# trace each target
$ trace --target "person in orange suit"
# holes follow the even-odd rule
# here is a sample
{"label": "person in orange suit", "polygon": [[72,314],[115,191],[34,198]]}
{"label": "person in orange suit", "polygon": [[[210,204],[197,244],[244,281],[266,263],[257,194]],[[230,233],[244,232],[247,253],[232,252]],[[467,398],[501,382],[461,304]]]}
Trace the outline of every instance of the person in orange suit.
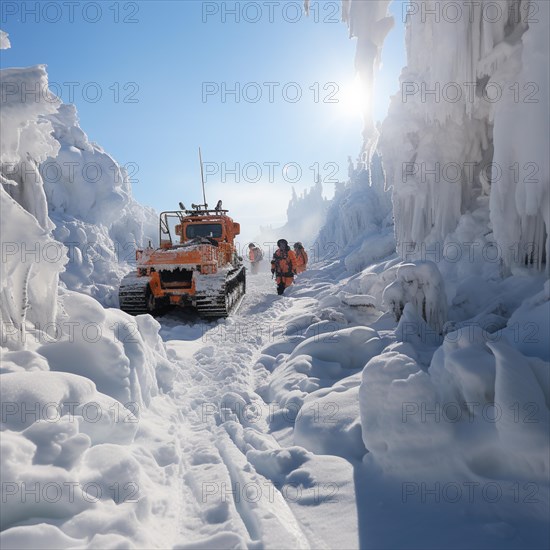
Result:
{"label": "person in orange suit", "polygon": [[294,278],[296,271],[297,260],[294,251],[290,249],[288,243],[284,238],[277,241],[278,248],[274,254],[271,263],[271,272],[276,276],[277,292],[281,296],[286,288],[293,284]]}
{"label": "person in orange suit", "polygon": [[307,269],[308,257],[307,253],[304,248],[301,242],[296,242],[293,246],[297,261],[296,266],[296,273],[298,274],[303,273]]}
{"label": "person in orange suit", "polygon": [[251,265],[251,270],[252,274],[259,274],[260,263],[263,258],[263,253],[261,249],[254,243],[249,243],[249,258]]}

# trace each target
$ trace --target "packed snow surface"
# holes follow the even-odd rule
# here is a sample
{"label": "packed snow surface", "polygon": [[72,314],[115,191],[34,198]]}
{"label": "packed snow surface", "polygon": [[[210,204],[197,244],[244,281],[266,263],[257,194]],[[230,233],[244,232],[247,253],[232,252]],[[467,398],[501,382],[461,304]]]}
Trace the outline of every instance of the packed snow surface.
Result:
{"label": "packed snow surface", "polygon": [[[28,335],[26,350],[4,352],[2,382],[2,496],[9,505],[2,508],[2,547],[70,547],[241,548],[402,548],[447,546],[459,539],[461,548],[538,548],[547,543],[548,486],[549,358],[522,354],[506,327],[492,334],[476,326],[447,333],[441,345],[423,337],[421,329],[432,331],[412,302],[406,303],[399,324],[373,302],[384,303],[382,296],[369,296],[366,306],[348,296],[360,296],[364,278],[370,280],[370,292],[379,295],[371,271],[340,279],[338,264],[321,266],[301,276],[285,297],[278,297],[267,273],[249,277],[247,295],[237,314],[225,320],[201,323],[190,313],[171,313],[156,321],[147,315],[132,318],[118,310],[104,309],[90,297],[65,290],[60,299],[62,334],[37,343],[37,334]],[[528,315],[549,298],[542,290],[524,299],[515,316]],[[394,272],[396,264],[374,276],[379,280]],[[93,322],[96,330],[82,331],[82,326]],[[326,285],[329,273],[339,282]],[[399,531],[390,527],[399,518]]]}

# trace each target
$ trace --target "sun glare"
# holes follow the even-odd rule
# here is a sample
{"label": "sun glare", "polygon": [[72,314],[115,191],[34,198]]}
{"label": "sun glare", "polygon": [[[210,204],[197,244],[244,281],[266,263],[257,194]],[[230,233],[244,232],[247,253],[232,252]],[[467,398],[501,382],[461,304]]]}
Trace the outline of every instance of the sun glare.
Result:
{"label": "sun glare", "polygon": [[368,91],[364,83],[360,77],[357,74],[354,79],[341,87],[338,95],[339,97],[339,106],[343,115],[350,116],[358,116],[363,117],[369,108],[370,99]]}

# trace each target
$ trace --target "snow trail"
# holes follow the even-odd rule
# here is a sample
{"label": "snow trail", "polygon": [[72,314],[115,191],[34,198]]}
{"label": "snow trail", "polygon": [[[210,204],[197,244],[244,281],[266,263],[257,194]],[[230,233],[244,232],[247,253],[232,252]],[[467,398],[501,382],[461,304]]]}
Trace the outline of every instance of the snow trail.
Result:
{"label": "snow trail", "polygon": [[[539,518],[547,508],[547,488],[540,482],[539,502],[516,507],[513,493],[503,494],[501,506],[491,513],[482,497],[456,502],[417,501],[423,496],[403,494],[404,489],[475,485],[484,488],[497,484],[491,469],[480,472],[474,468],[476,448],[457,454],[454,441],[469,440],[481,429],[487,441],[492,437],[488,423],[482,417],[462,427],[462,436],[453,435],[454,424],[424,421],[417,415],[403,420],[403,406],[423,402],[431,410],[455,388],[456,383],[443,382],[446,355],[458,345],[448,341],[443,347],[400,333],[391,313],[382,314],[377,300],[364,293],[382,294],[373,278],[379,277],[385,287],[389,275],[366,273],[367,285],[358,277],[343,278],[337,264],[317,266],[301,276],[282,298],[278,296],[268,273],[249,278],[247,294],[238,312],[225,320],[203,322],[186,313],[174,313],[160,319],[168,357],[178,368],[179,376],[172,393],[181,417],[178,427],[182,499],[176,548],[407,548],[406,540],[421,539],[426,547],[436,547],[444,540],[460,540],[464,547],[493,548],[497,539],[502,548],[535,547],[545,526]],[[412,303],[406,303],[401,323],[423,324]],[[475,387],[475,400],[492,385],[490,377]],[[520,479],[511,469],[510,481],[500,483],[505,491]],[[400,518],[398,530],[388,532],[388,518]],[[443,527],[418,533],[434,520]],[[463,338],[458,346],[473,349],[475,344]],[[463,513],[473,520],[464,532]],[[491,370],[492,355],[486,350],[487,369]],[[532,452],[531,463],[539,465],[539,456]],[[383,265],[393,274],[395,261]],[[539,365],[534,362],[531,368],[539,375]],[[529,479],[539,488],[538,476]]]}
{"label": "snow trail", "polygon": [[[279,316],[291,307],[292,299],[276,296],[274,283],[265,273],[248,278],[249,290],[238,312],[228,319],[210,322],[198,321],[189,314],[177,312],[160,319],[162,326],[161,333],[166,342],[169,358],[180,366],[179,381],[176,386],[181,402],[179,435],[183,474],[181,527],[180,538],[186,542],[179,547],[247,547],[264,546],[267,540],[273,547],[296,548],[310,548],[308,540],[283,497],[272,481],[257,473],[246,458],[246,451],[255,446],[260,450],[264,450],[267,440],[272,448],[279,447],[267,431],[267,425],[264,419],[256,425],[246,418],[247,411],[266,409],[266,405],[255,392],[256,382],[252,367],[266,345],[280,331]],[[256,441],[248,434],[244,445],[239,430],[252,427],[257,433]]]}

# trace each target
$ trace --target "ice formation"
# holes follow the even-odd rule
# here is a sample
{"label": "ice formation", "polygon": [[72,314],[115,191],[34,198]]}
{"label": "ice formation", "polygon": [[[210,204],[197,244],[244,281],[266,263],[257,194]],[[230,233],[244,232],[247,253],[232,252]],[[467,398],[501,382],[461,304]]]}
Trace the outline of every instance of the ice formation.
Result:
{"label": "ice formation", "polygon": [[392,210],[390,196],[384,189],[384,176],[379,155],[374,154],[371,162],[360,160],[355,167],[350,161],[349,182],[337,186],[335,196],[330,203],[326,222],[318,233],[317,243],[320,259],[336,259],[344,256],[347,268],[351,271],[361,270],[373,262],[389,255],[395,248],[393,233]]}
{"label": "ice formation", "polygon": [[287,208],[287,222],[280,228],[266,227],[260,227],[260,235],[255,240],[267,251],[272,250],[278,239],[285,238],[292,244],[297,241],[301,241],[306,248],[312,250],[320,227],[324,226],[329,201],[323,197],[323,186],[319,180],[315,185],[298,195],[293,187],[292,195]]}
{"label": "ice formation", "polygon": [[[426,249],[442,246],[445,240],[458,226],[463,216],[480,209],[488,209],[489,223],[483,232],[493,242],[505,274],[518,265],[547,270],[549,193],[548,134],[544,121],[548,120],[548,65],[545,60],[549,45],[547,21],[549,7],[546,2],[536,2],[537,14],[529,23],[528,3],[515,0],[501,0],[492,6],[501,16],[487,15],[488,6],[482,2],[463,7],[459,20],[441,17],[437,20],[421,12],[425,6],[444,12],[453,2],[442,2],[437,5],[413,4],[406,9],[407,64],[401,75],[401,89],[392,99],[389,114],[382,126],[380,144],[388,186],[392,186],[398,252],[408,250],[416,258],[425,257]],[[465,244],[458,234],[456,243],[464,254]]]}

